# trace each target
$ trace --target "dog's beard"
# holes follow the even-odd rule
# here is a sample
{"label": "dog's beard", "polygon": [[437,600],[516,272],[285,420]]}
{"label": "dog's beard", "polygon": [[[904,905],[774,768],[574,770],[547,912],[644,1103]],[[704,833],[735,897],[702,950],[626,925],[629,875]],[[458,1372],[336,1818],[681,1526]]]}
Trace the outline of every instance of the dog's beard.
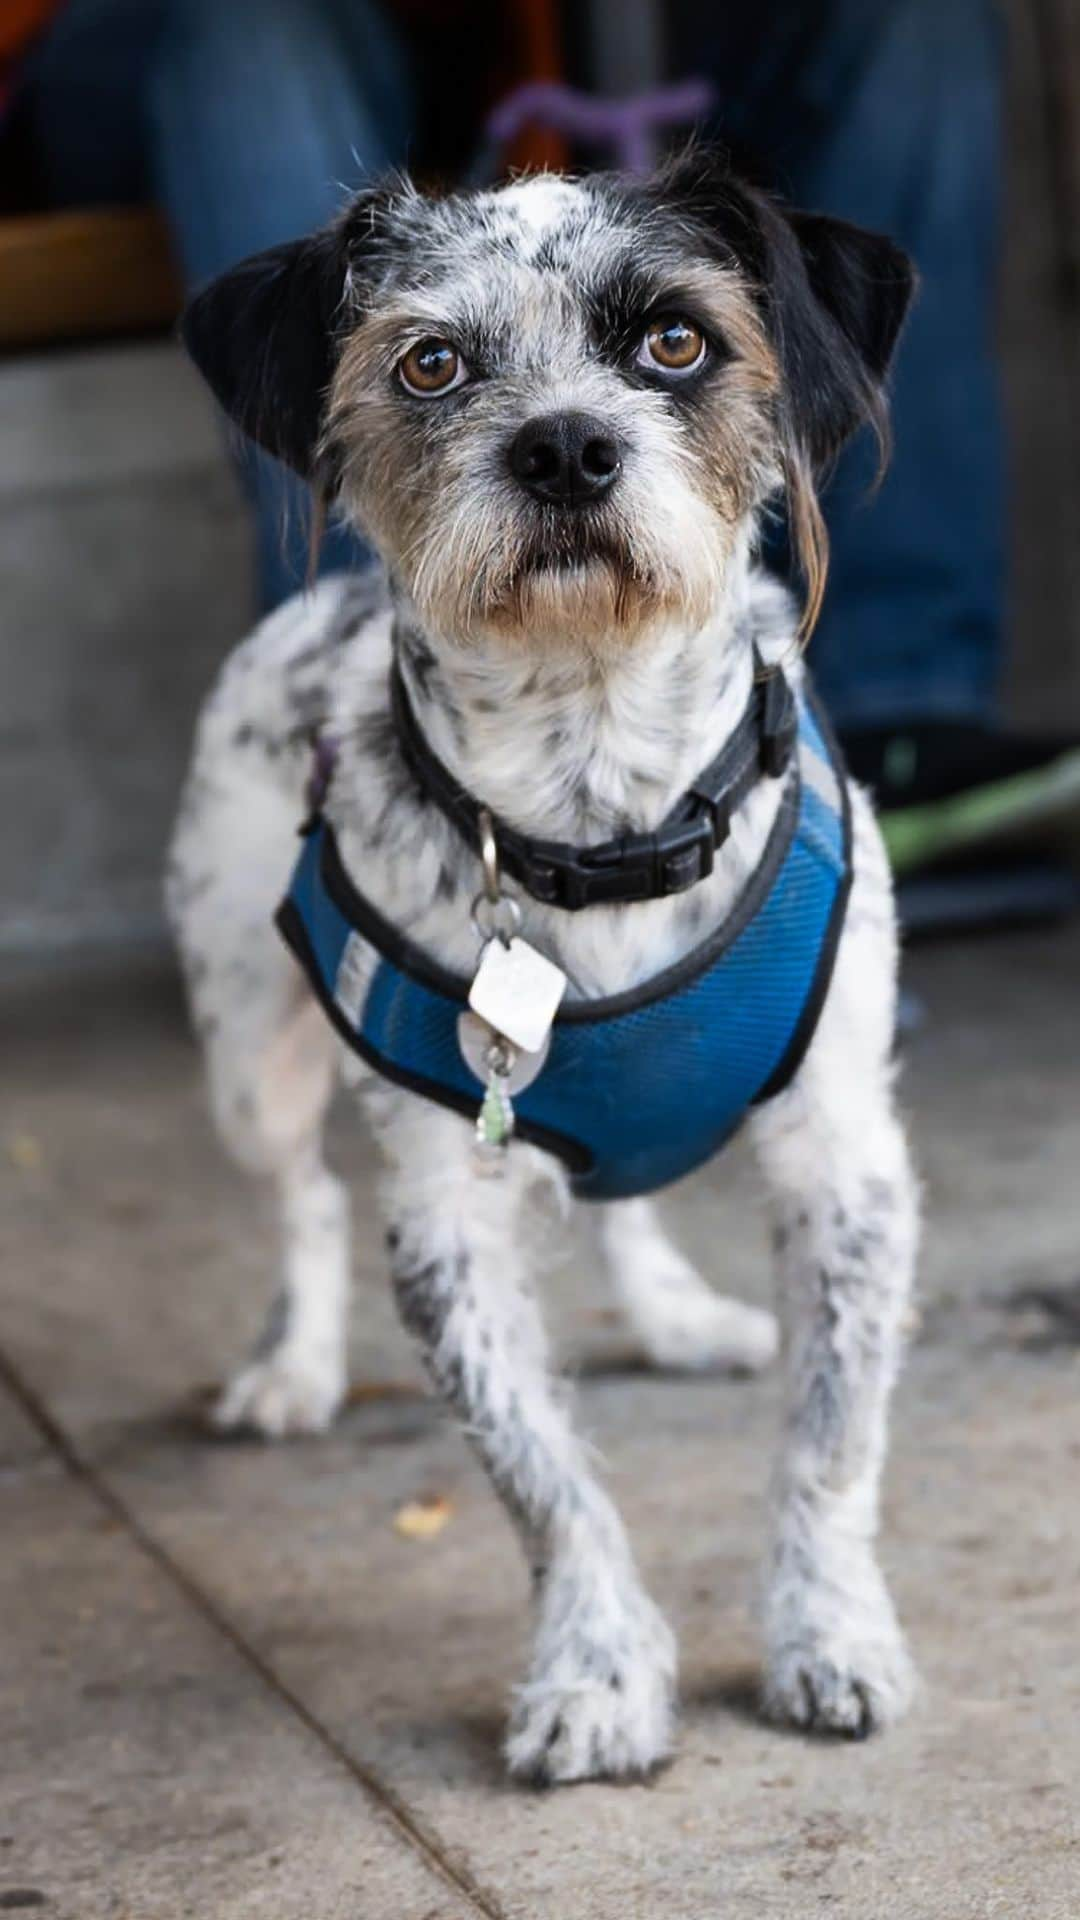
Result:
{"label": "dog's beard", "polygon": [[564,642],[626,641],[661,612],[662,598],[653,575],[634,566],[627,554],[599,553],[578,560],[560,557],[534,561],[487,595],[480,622],[488,631],[527,639],[531,635]]}
{"label": "dog's beard", "polygon": [[413,600],[431,630],[466,643],[489,636],[522,644],[581,646],[595,652],[620,651],[657,627],[679,623],[696,628],[707,618],[721,590],[725,552],[714,517],[697,501],[670,526],[658,514],[636,535],[612,515],[510,515],[494,510],[444,518],[414,551],[415,565],[405,570]]}

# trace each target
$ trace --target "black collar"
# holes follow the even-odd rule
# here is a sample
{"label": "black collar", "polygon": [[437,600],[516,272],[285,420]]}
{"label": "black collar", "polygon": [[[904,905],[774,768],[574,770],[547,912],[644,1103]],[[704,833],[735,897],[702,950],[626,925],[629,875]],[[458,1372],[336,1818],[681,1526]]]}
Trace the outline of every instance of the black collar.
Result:
{"label": "black collar", "polygon": [[[494,824],[500,867],[537,900],[572,912],[593,904],[626,903],[664,897],[687,889],[712,872],[715,853],[729,835],[732,816],[763,773],[778,778],[789,763],[797,731],[797,715],[792,691],[779,668],[764,674],[755,655],[756,677],[745,711],[722,750],[690,786],[654,833],[637,832],[584,848],[525,836],[496,818]],[[479,817],[484,805],[466,792],[428,745],[414,713],[397,660],[391,674],[392,711],[404,759],[418,783],[479,855],[481,846]]]}

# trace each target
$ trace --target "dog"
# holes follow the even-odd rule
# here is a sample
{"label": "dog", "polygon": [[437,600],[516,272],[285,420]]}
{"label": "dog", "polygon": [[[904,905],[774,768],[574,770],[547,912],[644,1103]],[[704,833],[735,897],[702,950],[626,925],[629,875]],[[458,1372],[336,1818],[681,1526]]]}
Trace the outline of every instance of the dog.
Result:
{"label": "dog", "polygon": [[[887,371],[914,285],[911,264],[889,240],[766,197],[699,146],[647,177],[533,175],[490,190],[431,198],[400,178],[358,194],[329,228],[246,261],[194,297],[182,326],[189,350],[234,423],[363,529],[383,567],[322,583],[273,612],[228,661],[203,711],[169,862],[167,893],[220,1134],[239,1161],[277,1189],[285,1280],[256,1353],[221,1393],[215,1422],[272,1436],[325,1429],[344,1399],[349,1247],[346,1195],[321,1156],[323,1117],[340,1076],[358,1089],[386,1163],[381,1196],[395,1295],[436,1386],[457,1413],[520,1534],[532,1572],[536,1631],[527,1678],[513,1696],[505,1751],[511,1774],[545,1783],[647,1774],[672,1751],[676,1660],[672,1633],[644,1589],[622,1526],[550,1376],[519,1218],[523,1194],[538,1176],[574,1186],[539,1123],[506,1146],[478,1147],[455,1067],[446,1099],[356,1035],[356,1010],[379,968],[410,954],[426,1007],[477,972],[478,932],[516,932],[567,980],[556,1036],[582,1036],[575,1009],[620,1008],[674,978],[744,903],[794,802],[796,759],[751,768],[725,820],[713,794],[708,859],[655,876],[663,823],[773,685],[809,713],[800,647],[820,603],[828,556],[814,480],[862,424],[885,434]],[[897,1718],[912,1697],[914,1670],[875,1556],[879,1483],[917,1243],[917,1190],[892,1095],[896,939],[889,870],[867,798],[818,761],[846,823],[847,855],[793,1071],[747,1098],[746,1122],[769,1195],[784,1335],[786,1413],[763,1601],[765,1711],[803,1728],[857,1737]],[[650,1361],[667,1368],[760,1369],[778,1349],[774,1316],[716,1294],[674,1246],[618,1157],[598,1211],[600,1242],[618,1299]],[[334,845],[334,899],[363,892],[348,938],[349,993],[320,980],[295,912],[289,946],[271,924],[293,871],[317,742],[330,755],[314,810]],[[627,1126],[662,1087],[664,1055],[618,1041],[618,1125]],[[782,496],[805,585],[804,610],[756,559],[765,518]],[[597,843],[616,848],[599,896],[544,898],[537,874],[587,869]],[[484,1053],[470,1097],[490,1096],[510,1132],[509,1048]],[[707,1102],[696,1094],[667,1105],[670,1127],[697,1126]],[[646,847],[630,887],[619,848]],[[532,890],[506,884],[511,846]],[[410,732],[387,692],[393,661]]]}

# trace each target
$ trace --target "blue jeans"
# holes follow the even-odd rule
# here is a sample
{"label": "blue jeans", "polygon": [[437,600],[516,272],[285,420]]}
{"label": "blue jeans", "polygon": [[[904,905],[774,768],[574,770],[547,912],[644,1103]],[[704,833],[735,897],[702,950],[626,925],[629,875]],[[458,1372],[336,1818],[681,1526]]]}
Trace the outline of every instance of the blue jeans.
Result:
{"label": "blue jeans", "polygon": [[[872,494],[873,450],[858,440],[842,460],[824,499],[832,546],[831,584],[811,657],[835,719],[843,726],[931,716],[990,717],[999,676],[1002,614],[1003,445],[992,334],[998,218],[1000,44],[992,0],[784,0],[705,7],[700,0],[667,0],[669,38],[677,70],[711,73],[721,102],[713,129],[794,200],[886,230],[909,248],[922,271],[922,292],[901,343],[894,379],[895,454],[881,490]],[[169,212],[187,278],[196,284],[250,251],[318,225],[364,177],[408,156],[409,88],[393,38],[370,0],[69,0],[38,60],[43,142],[52,154],[57,198],[121,198],[156,190]],[[245,460],[258,520],[261,592],[268,607],[294,589],[307,561],[302,487],[264,455]],[[323,569],[356,562],[360,545],[343,529],[333,529],[322,550]]]}
{"label": "blue jeans", "polygon": [[771,0],[769,5],[703,8],[698,0],[672,0],[672,41],[683,69],[710,73],[720,102],[712,129],[767,182],[796,202],[884,231],[908,248],[921,272],[920,292],[900,344],[892,380],[894,449],[882,486],[872,492],[876,453],[865,434],[848,449],[823,497],[832,555],[830,584],[811,655],[819,685],[838,725],[867,725],[930,717],[992,719],[1001,665],[1004,537],[1004,447],[993,333],[1000,208],[1002,32],[992,0]]}

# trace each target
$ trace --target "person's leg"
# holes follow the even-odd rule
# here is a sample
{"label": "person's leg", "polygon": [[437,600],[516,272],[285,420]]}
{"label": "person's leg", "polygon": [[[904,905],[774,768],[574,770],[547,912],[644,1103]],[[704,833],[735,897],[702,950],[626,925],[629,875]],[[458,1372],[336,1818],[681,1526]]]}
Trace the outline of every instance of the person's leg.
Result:
{"label": "person's leg", "polygon": [[844,457],[824,499],[832,549],[831,584],[811,657],[834,718],[842,727],[936,716],[991,718],[997,688],[1002,626],[1003,442],[992,337],[1000,165],[999,26],[991,0],[784,0],[768,9],[725,9],[707,47],[689,22],[676,43],[682,68],[708,66],[722,99],[715,130],[758,158],[758,174],[795,201],[888,232],[911,252],[922,274],[921,292],[898,352],[894,380],[894,450],[883,486],[870,497],[876,454],[865,435]]}
{"label": "person's leg", "polygon": [[[408,87],[391,32],[367,0],[351,0],[350,30],[343,35],[333,0],[252,0],[242,8],[219,5],[217,0],[170,0],[151,75],[148,110],[153,171],[189,284],[197,285],[245,255],[310,230],[331,217],[349,193],[402,157],[408,126]],[[308,518],[306,488],[269,455],[247,452],[243,469],[256,511],[262,601],[268,609],[302,584],[307,564]],[[365,563],[366,551],[348,529],[331,526],[321,546],[320,573]]]}
{"label": "person's leg", "polygon": [[[990,719],[996,707],[1002,650],[1004,535],[1004,440],[994,339],[1001,136],[999,23],[986,0],[909,0],[892,10],[874,58],[843,101],[835,136],[806,160],[800,192],[865,225],[886,227],[906,246],[921,268],[921,290],[896,362],[893,386],[893,452],[880,496],[866,500],[876,458],[864,439],[841,465],[826,498],[836,584],[812,652],[816,675],[840,725],[931,717]],[[867,151],[882,156],[882,168],[858,164]]]}

